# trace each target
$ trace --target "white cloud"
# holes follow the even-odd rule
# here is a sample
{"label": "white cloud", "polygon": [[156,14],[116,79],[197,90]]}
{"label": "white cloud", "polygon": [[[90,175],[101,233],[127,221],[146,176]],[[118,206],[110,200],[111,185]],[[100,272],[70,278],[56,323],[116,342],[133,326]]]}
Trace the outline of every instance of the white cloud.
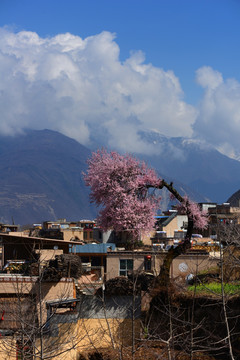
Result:
{"label": "white cloud", "polygon": [[172,71],[164,71],[149,64],[144,64],[144,55],[140,52],[134,53],[122,64],[119,59],[119,47],[115,41],[115,34],[105,32],[83,39],[68,33],[46,38],[39,37],[36,33],[24,31],[15,33],[2,28],[0,32],[0,99],[1,113],[0,132],[4,134],[17,133],[25,127],[39,129],[47,128],[59,131],[76,139],[87,146],[93,138],[104,137],[105,141],[119,150],[130,151],[152,151],[139,139],[138,131],[145,129],[156,129],[165,135],[174,136],[191,136],[192,129],[196,116],[196,109],[183,101],[183,93],[178,80]]}
{"label": "white cloud", "polygon": [[205,88],[204,95],[199,107],[199,113],[193,128],[194,128],[195,136],[200,137],[212,144],[226,155],[234,157],[239,157],[240,151],[240,146],[239,142],[240,134],[240,83],[234,79],[223,80],[222,75],[218,72],[208,67],[203,67],[197,71],[197,80],[200,85]]}
{"label": "white cloud", "polygon": [[221,83],[222,85],[223,79],[221,73],[212,69],[212,68],[208,66],[206,66],[199,68],[196,72],[196,79],[199,85],[200,85],[204,88],[210,89],[214,89],[218,87]]}
{"label": "white cloud", "polygon": [[212,144],[224,153],[231,156],[240,156],[240,83],[233,79],[224,80],[221,73],[209,67],[205,66],[197,70],[196,75],[197,82],[204,90],[203,98],[197,109],[183,101],[183,93],[178,79],[172,71],[166,71],[146,63],[143,52],[133,52],[124,63],[119,60],[120,49],[115,40],[115,34],[105,32],[83,39],[68,33],[46,38],[39,37],[36,33],[24,31],[16,33],[0,28],[0,105],[1,111],[0,134],[14,134],[20,132],[25,128],[41,129],[46,128],[57,130],[76,139],[87,146],[94,142],[101,144],[104,140],[106,144],[119,150],[134,152],[156,152],[156,146],[143,143],[137,131],[153,129],[168,136],[183,136],[200,138]]}

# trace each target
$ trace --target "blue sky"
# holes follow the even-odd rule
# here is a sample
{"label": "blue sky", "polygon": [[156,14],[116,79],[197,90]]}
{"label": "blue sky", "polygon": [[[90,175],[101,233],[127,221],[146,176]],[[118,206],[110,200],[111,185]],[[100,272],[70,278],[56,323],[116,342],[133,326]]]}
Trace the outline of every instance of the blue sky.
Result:
{"label": "blue sky", "polygon": [[[20,56],[11,41],[11,52],[8,47],[11,34],[16,34],[22,31],[35,32],[40,39],[53,39],[60,34],[70,33],[83,40],[101,34],[115,34],[113,38],[102,36],[104,44],[103,48],[119,48],[118,61],[123,63],[130,59],[131,68],[134,72],[138,71],[152,83],[146,90],[153,91],[148,103],[152,110],[139,109],[144,95],[131,88],[127,80],[128,68],[117,80],[122,93],[134,104],[126,115],[119,105],[117,116],[111,98],[111,107],[107,101],[109,95],[100,101],[108,110],[99,109],[109,120],[103,125],[109,129],[109,137],[113,136],[120,121],[127,130],[129,125],[129,138],[138,141],[133,125],[137,123],[147,128],[147,117],[157,116],[157,105],[154,114],[154,91],[160,93],[156,103],[163,104],[167,101],[164,97],[164,83],[174,82],[174,89],[170,89],[171,84],[166,85],[169,103],[176,111],[170,114],[168,110],[159,105],[159,111],[171,125],[171,118],[177,118],[176,122],[167,129],[163,121],[153,122],[148,126],[170,136],[182,135],[193,136],[210,141],[224,153],[233,156],[240,133],[239,103],[240,95],[239,85],[240,79],[239,71],[240,57],[239,37],[240,33],[240,1],[236,0],[96,0],[55,0],[0,0],[0,27],[6,30],[1,45],[4,56],[14,55],[17,59],[25,57],[24,64],[33,56],[32,49],[24,47]],[[96,128],[96,124],[91,119],[95,115],[73,105],[71,109],[72,113],[72,124],[76,124],[78,120],[74,112],[83,111],[85,118],[84,123],[79,119],[81,134],[74,137],[81,141],[88,138],[92,128]],[[43,114],[52,119],[48,126],[72,135],[66,128],[63,118],[55,127],[53,109]],[[29,126],[28,122],[23,120],[24,114],[30,114],[33,119],[33,111],[26,102],[24,110],[11,116],[24,126]],[[96,84],[101,83],[93,101],[90,97],[83,99],[90,109],[105,86],[109,86],[96,74]],[[26,79],[20,84],[19,78],[16,86],[26,92],[29,81],[41,100],[40,88],[36,89],[36,81],[30,80],[28,75],[28,84]],[[108,61],[107,51],[106,58],[98,61],[99,51],[95,52],[97,46],[95,42],[94,55],[98,64],[102,62],[102,68]],[[7,133],[12,120],[8,118],[5,127],[0,130]],[[7,62],[0,63],[0,71],[8,71]],[[120,71],[115,69],[112,75],[111,84],[116,83],[116,74]],[[157,75],[155,84],[153,79],[156,68],[164,71]],[[137,51],[141,51],[145,55],[136,61]],[[91,62],[89,51],[85,55],[84,61]],[[118,147],[123,149],[129,145],[127,141],[123,145],[119,142]],[[134,77],[132,81],[136,81],[136,87],[141,87],[138,78]],[[1,102],[5,104],[12,101],[7,96]],[[213,131],[218,123],[220,130],[213,136]],[[92,79],[91,73],[93,68],[88,67],[89,75],[86,79]],[[74,99],[68,96],[74,104],[83,98]],[[226,103],[226,108],[219,109],[218,105]],[[107,74],[114,67],[108,64]],[[169,69],[174,75],[169,81]],[[120,82],[120,78],[126,76],[126,82]],[[45,54],[50,45],[44,44]],[[230,144],[231,135],[237,138]],[[49,81],[49,73],[45,80],[45,86]],[[42,43],[37,40],[40,52]],[[128,117],[128,123],[124,122],[123,117]],[[10,71],[9,77],[16,80]],[[144,65],[151,67],[144,71]],[[118,59],[113,58],[115,66]],[[181,122],[183,131],[179,131]],[[161,82],[161,90],[157,85]],[[33,62],[39,62],[36,57]],[[20,65],[16,63],[19,72]],[[64,89],[68,86],[64,82]],[[32,105],[32,98],[28,100]],[[65,106],[70,108],[69,102]],[[186,124],[182,119],[186,117]],[[98,124],[102,121],[99,117]],[[8,92],[2,87],[2,91]],[[225,136],[227,130],[229,136]]]}
{"label": "blue sky", "polygon": [[10,25],[15,31],[24,30],[34,31],[43,37],[69,32],[82,38],[100,33],[104,30],[116,33],[116,40],[120,47],[120,58],[124,61],[132,50],[141,50],[145,53],[146,61],[166,70],[171,69],[180,79],[187,101],[194,103],[199,100],[200,90],[195,83],[195,71],[200,67],[205,65],[210,66],[222,73],[225,78],[233,77],[240,80],[239,64],[240,60],[240,1],[235,0],[123,0],[31,0],[0,0],[0,26]]}

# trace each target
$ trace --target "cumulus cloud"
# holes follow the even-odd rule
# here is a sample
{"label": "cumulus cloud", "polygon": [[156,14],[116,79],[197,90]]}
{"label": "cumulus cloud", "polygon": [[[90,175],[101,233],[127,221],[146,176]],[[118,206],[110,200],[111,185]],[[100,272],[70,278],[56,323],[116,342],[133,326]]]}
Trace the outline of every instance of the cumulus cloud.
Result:
{"label": "cumulus cloud", "polygon": [[240,83],[234,79],[230,79],[224,80],[221,74],[217,71],[209,67],[203,67],[197,70],[196,77],[197,81],[204,89],[204,95],[199,107],[199,112],[195,123],[193,127],[195,136],[203,139],[211,143],[223,153],[231,157],[239,157],[240,153],[240,147],[239,143],[240,133]]}
{"label": "cumulus cloud", "polygon": [[[115,40],[115,34],[105,32],[83,39],[68,33],[46,38],[39,37],[36,33],[25,31],[14,33],[2,27],[0,31],[0,102],[1,112],[0,133],[5,134],[12,134],[20,132],[25,128],[41,129],[46,128],[57,130],[87,145],[103,138],[107,145],[124,151],[143,152],[151,152],[151,147],[143,142],[139,135],[139,131],[147,129],[155,129],[168,136],[192,136],[192,127],[196,118],[196,109],[183,101],[183,93],[178,79],[172,71],[165,71],[150,64],[145,63],[144,55],[140,52],[133,53],[123,63],[119,59],[120,50]],[[202,84],[206,83],[202,74]],[[217,83],[218,79],[213,78],[213,82]]]}
{"label": "cumulus cloud", "polygon": [[196,79],[198,84],[200,85],[204,88],[210,89],[214,89],[218,87],[223,81],[222,74],[217,71],[214,71],[211,67],[207,66],[206,66],[199,68],[196,72]]}

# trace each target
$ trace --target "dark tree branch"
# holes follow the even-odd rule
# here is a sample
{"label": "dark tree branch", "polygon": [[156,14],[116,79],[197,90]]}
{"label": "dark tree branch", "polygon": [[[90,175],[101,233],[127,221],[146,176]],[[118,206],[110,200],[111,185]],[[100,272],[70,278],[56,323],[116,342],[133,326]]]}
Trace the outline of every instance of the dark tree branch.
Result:
{"label": "dark tree branch", "polygon": [[[170,270],[172,262],[175,258],[182,254],[186,253],[186,252],[191,246],[191,238],[192,236],[194,223],[191,215],[188,211],[187,215],[188,217],[188,222],[187,233],[186,233],[184,241],[183,241],[175,248],[172,246],[167,253],[162,265],[161,264],[160,272],[158,276],[158,284],[162,287],[167,287],[170,281]],[[159,186],[159,189],[162,189],[163,187],[167,188],[170,193],[173,194],[176,199],[181,203],[185,200],[184,199],[174,187],[172,181],[169,185],[165,180],[162,180]]]}

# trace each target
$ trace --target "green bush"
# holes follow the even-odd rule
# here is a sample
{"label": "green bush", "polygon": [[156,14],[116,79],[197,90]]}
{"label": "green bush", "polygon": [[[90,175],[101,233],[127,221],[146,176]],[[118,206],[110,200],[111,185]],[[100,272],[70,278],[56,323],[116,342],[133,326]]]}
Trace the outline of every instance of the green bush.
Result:
{"label": "green bush", "polygon": [[[220,283],[212,282],[214,283],[204,284],[199,284],[194,286],[194,285],[188,287],[188,291],[199,293],[206,293],[221,294],[222,292],[222,288],[221,283]],[[240,283],[234,284],[228,283],[224,283],[223,285],[225,294],[232,295],[240,295]]]}

